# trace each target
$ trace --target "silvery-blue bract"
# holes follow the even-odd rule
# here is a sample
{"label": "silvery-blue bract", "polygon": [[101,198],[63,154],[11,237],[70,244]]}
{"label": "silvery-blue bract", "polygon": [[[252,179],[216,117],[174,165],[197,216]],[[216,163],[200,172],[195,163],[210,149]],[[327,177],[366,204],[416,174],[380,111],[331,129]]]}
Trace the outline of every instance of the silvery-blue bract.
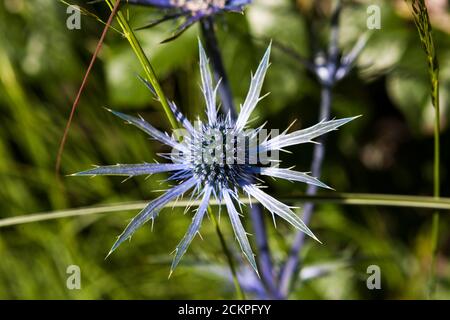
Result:
{"label": "silvery-blue bract", "polygon": [[[121,164],[110,166],[103,166],[74,174],[78,176],[113,175],[127,176],[148,175],[169,171],[172,175],[168,179],[178,184],[148,204],[128,225],[113,246],[110,253],[133,234],[141,225],[150,220],[154,220],[165,205],[188,192],[192,194],[191,199],[200,199],[200,204],[184,237],[177,247],[171,270],[175,268],[199,229],[208,207],[209,202],[212,197],[225,204],[231,224],[238,242],[244,254],[257,273],[257,268],[253,253],[245,231],[240,219],[240,211],[239,191],[260,202],[272,215],[274,220],[277,215],[295,227],[317,240],[316,236],[311,231],[293,211],[291,207],[277,200],[262,190],[257,182],[263,176],[267,176],[306,183],[328,188],[325,184],[305,173],[269,165],[261,165],[249,157],[250,152],[244,152],[244,157],[238,159],[239,147],[236,143],[216,144],[222,139],[213,139],[218,135],[223,137],[227,136],[252,138],[262,127],[252,131],[247,128],[248,121],[258,102],[262,99],[260,95],[265,75],[269,65],[270,46],[268,47],[256,72],[251,78],[250,88],[236,120],[228,116],[219,115],[216,100],[217,87],[213,83],[204,49],[199,40],[201,85],[206,104],[207,122],[193,125],[177,108],[172,101],[170,105],[176,117],[186,132],[186,136],[181,140],[170,136],[166,133],[158,130],[143,119],[112,111],[112,113],[142,130],[155,139],[172,148],[173,152],[169,155],[163,155],[170,163]],[[289,133],[285,131],[279,135],[268,137],[252,148],[258,154],[280,151],[287,147],[303,143],[312,143],[314,138],[333,130],[354,119],[354,117],[321,122],[308,128]],[[215,158],[205,160],[204,156],[220,149],[228,151]]]}

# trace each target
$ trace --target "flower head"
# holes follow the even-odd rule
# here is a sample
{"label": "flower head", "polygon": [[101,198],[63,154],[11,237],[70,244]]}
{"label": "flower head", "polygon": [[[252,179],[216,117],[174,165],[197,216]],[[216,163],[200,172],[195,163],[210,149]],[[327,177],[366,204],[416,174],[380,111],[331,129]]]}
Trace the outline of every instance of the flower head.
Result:
{"label": "flower head", "polygon": [[164,42],[170,41],[177,37],[193,24],[201,19],[225,12],[243,12],[245,5],[250,4],[252,0],[127,0],[128,3],[133,4],[154,7],[167,10],[167,14],[161,18],[153,21],[138,29],[148,28],[156,25],[162,22],[175,19],[184,18],[184,22],[177,27],[172,37],[168,38]]}
{"label": "flower head", "polygon": [[[165,205],[190,191],[193,199],[200,199],[200,204],[184,237],[177,247],[171,270],[175,268],[200,228],[211,198],[215,198],[226,207],[231,224],[241,249],[255,271],[257,271],[255,259],[240,217],[241,202],[239,196],[240,191],[259,202],[271,213],[274,220],[278,216],[318,241],[312,232],[292,210],[289,206],[279,201],[262,190],[258,182],[265,176],[312,184],[325,188],[330,188],[314,177],[302,172],[277,167],[278,159],[267,159],[267,152],[275,153],[287,147],[303,143],[312,143],[314,138],[333,130],[354,119],[354,117],[321,122],[308,128],[288,133],[287,130],[276,136],[268,135],[261,139],[260,135],[263,131],[263,126],[253,130],[247,128],[250,116],[261,98],[260,94],[264,78],[269,65],[270,46],[268,47],[256,72],[252,77],[250,87],[237,119],[232,119],[230,115],[219,115],[216,103],[217,85],[213,86],[207,58],[201,43],[199,41],[201,85],[206,104],[207,122],[197,121],[193,124],[179,111],[174,103],[170,103],[171,108],[183,129],[182,138],[171,136],[156,129],[142,118],[138,118],[114,111],[112,113],[142,130],[155,139],[172,148],[172,153],[161,155],[171,162],[165,163],[124,164],[98,167],[75,174],[79,176],[112,175],[133,176],[167,172],[171,173],[169,180],[177,183],[176,185],[147,205],[128,225],[113,246],[111,252],[132,235],[141,225],[150,220],[154,220]],[[153,91],[151,85],[146,81],[147,86]]]}

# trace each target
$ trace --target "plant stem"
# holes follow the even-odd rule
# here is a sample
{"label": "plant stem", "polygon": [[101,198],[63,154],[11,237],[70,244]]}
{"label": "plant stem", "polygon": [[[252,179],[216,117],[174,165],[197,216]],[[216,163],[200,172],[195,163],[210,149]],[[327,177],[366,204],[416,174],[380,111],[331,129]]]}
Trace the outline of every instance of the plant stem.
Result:
{"label": "plant stem", "polygon": [[[436,81],[433,81],[433,75],[431,76],[432,88],[432,100],[434,100],[435,113],[434,134],[434,180],[433,193],[435,198],[439,200],[440,194],[440,117],[439,94],[439,85],[438,76],[436,73],[435,78]],[[438,252],[439,234],[439,211],[435,211],[433,215],[431,235],[432,246],[431,249],[432,251],[430,276],[428,294],[428,298],[432,298],[436,290],[437,281],[436,280],[436,261]]]}
{"label": "plant stem", "polygon": [[223,250],[228,262],[232,276],[233,282],[235,286],[237,296],[239,300],[246,300],[245,295],[240,285],[238,278],[236,269],[234,265],[233,259],[230,251],[229,250],[224,237],[220,229],[220,227],[214,214],[211,209],[211,207],[208,207],[208,215],[213,222],[214,225],[222,246]]}
{"label": "plant stem", "polygon": [[[300,259],[299,254],[303,246],[305,239],[305,233],[299,231],[296,236],[287,260],[280,273],[279,290],[284,297],[287,297],[292,284],[295,280],[294,274],[298,271]],[[312,176],[320,178],[322,166],[325,153],[325,138],[323,135],[318,141],[319,143],[314,145],[313,158],[311,165],[311,170]],[[319,121],[329,118],[332,98],[332,87],[327,85],[322,85]],[[307,202],[304,206],[302,219],[307,226],[311,219],[314,208],[314,202]],[[316,195],[318,187],[314,185],[308,185],[306,193],[308,195]]]}
{"label": "plant stem", "polygon": [[111,13],[107,21],[103,30],[100,38],[98,42],[95,50],[85,74],[74,101],[64,131],[57,154],[55,168],[56,173],[58,174],[60,168],[62,156],[70,127],[82,94],[87,83],[88,78],[95,62],[100,51],[102,47],[104,40],[112,22],[114,17],[118,10],[120,4],[120,0],[118,0],[113,7],[111,5]]}
{"label": "plant stem", "polygon": [[[336,73],[340,65],[338,41],[339,40],[340,28],[339,20],[342,9],[342,2],[339,0],[335,8],[331,18],[331,24],[326,64],[321,67],[326,67],[327,72],[325,77],[316,71],[316,75],[319,80],[321,87],[321,96],[319,112],[319,121],[328,120],[331,112],[332,96],[332,88],[336,81]],[[300,259],[299,254],[304,245],[305,235],[303,232],[298,232],[296,236],[287,260],[280,273],[279,288],[283,297],[287,297],[290,289],[298,277],[293,277],[299,268]],[[320,179],[325,152],[325,137],[323,136],[318,139],[319,143],[314,146],[313,156],[311,164],[311,175]],[[303,211],[303,221],[307,226],[310,222],[315,206],[313,202],[306,202]],[[314,185],[308,185],[306,195],[316,195],[318,187]],[[314,51],[316,47],[313,34],[311,31],[311,50]]]}
{"label": "plant stem", "polygon": [[[432,84],[433,88],[432,96],[433,95],[435,115],[434,128],[434,180],[433,193],[435,198],[439,200],[440,192],[440,125],[439,90],[439,81],[437,80],[435,84]],[[439,211],[435,211],[433,215],[433,220],[431,230],[431,263],[430,284],[428,296],[431,298],[436,291],[436,260],[438,252],[439,240]]]}
{"label": "plant stem", "polygon": [[[435,109],[434,138],[434,160],[433,195],[437,200],[440,196],[440,113],[439,90],[439,67],[437,55],[432,34],[432,28],[426,4],[424,0],[413,0],[411,3],[414,20],[422,45],[426,55],[430,83],[431,85],[431,97],[432,103]],[[429,285],[427,294],[430,299],[433,296],[436,289],[436,261],[439,238],[439,213],[437,210],[433,215],[431,231],[431,263]]]}
{"label": "plant stem", "polygon": [[275,282],[275,278],[273,272],[273,266],[270,251],[265,223],[261,206],[257,204],[253,204],[250,211],[252,223],[254,231],[256,243],[258,250],[258,255],[257,257],[263,283],[267,288],[268,294],[270,298],[280,299],[281,298],[277,287]]}
{"label": "plant stem", "polygon": [[[127,39],[141,64],[143,68],[146,75],[147,80],[151,83],[162,105],[164,111],[173,129],[177,128],[178,126],[177,122],[168,104],[167,100],[161,87],[157,79],[156,75],[152,66],[135,35],[127,20],[121,11],[122,10],[118,10],[117,15],[117,19],[124,33],[125,38]],[[114,9],[113,0],[105,0],[112,11],[113,7]]]}
{"label": "plant stem", "polygon": [[[450,210],[450,198],[442,198],[415,196],[376,194],[356,194],[334,193],[329,195],[319,195],[309,196],[304,194],[298,195],[294,195],[288,198],[276,197],[281,201],[287,203],[306,202],[323,203],[329,203],[341,205],[372,206],[385,206],[411,208]],[[0,228],[28,223],[45,221],[71,217],[78,217],[95,214],[119,212],[124,212],[134,210],[142,210],[148,203],[148,201],[140,201],[138,202],[131,202],[119,203],[108,205],[75,208],[56,211],[38,213],[34,213],[0,219]],[[190,204],[195,205],[199,205],[200,201],[182,200],[175,202],[169,202],[167,207],[183,207]],[[248,198],[239,198],[240,202],[247,204],[250,202]],[[210,201],[210,205],[219,205],[218,200]]]}
{"label": "plant stem", "polygon": [[202,33],[203,37],[205,41],[205,45],[208,56],[211,58],[212,62],[214,76],[216,81],[221,81],[219,88],[219,92],[223,105],[223,113],[226,114],[230,113],[231,117],[236,120],[237,114],[236,109],[233,102],[233,97],[226,72],[224,66],[214,27],[214,21],[212,17],[207,17],[200,21]]}
{"label": "plant stem", "polygon": [[[434,102],[435,112],[434,135],[434,185],[433,190],[435,199],[439,199],[440,195],[440,116],[439,93],[439,89],[438,68],[435,73],[431,72],[432,94],[432,99]],[[436,261],[438,252],[439,236],[439,212],[435,211],[433,215],[431,236],[432,242],[432,247],[431,270],[428,297],[432,298],[436,290]]]}

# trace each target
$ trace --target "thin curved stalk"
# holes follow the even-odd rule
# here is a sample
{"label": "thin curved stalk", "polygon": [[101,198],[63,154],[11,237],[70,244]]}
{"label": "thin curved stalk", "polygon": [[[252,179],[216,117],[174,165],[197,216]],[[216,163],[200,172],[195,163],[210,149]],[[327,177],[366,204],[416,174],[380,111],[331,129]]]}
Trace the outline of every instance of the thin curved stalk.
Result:
{"label": "thin curved stalk", "polygon": [[64,129],[63,135],[57,152],[57,156],[56,160],[55,169],[56,173],[58,173],[60,168],[62,156],[71,124],[75,114],[75,112],[80,100],[82,92],[83,92],[88,80],[89,75],[93,67],[99,53],[102,47],[104,40],[112,22],[115,15],[119,9],[120,1],[122,0],[118,0],[113,7],[111,5],[111,14],[108,19],[103,30],[100,38],[98,42],[95,50],[78,91],[75,99],[71,108],[68,120]]}
{"label": "thin curved stalk", "polygon": [[256,245],[258,249],[258,254],[257,259],[259,267],[261,274],[261,279],[263,284],[266,288],[268,296],[272,299],[280,299],[281,297],[278,290],[276,281],[275,276],[273,270],[273,265],[270,251],[266,226],[264,219],[262,206],[258,204],[254,203],[250,209],[250,215],[254,232]]}
{"label": "thin curved stalk", "polygon": [[[325,63],[327,76],[321,75],[316,70],[315,72],[321,86],[321,96],[319,112],[319,122],[330,118],[332,99],[332,88],[341,78],[337,78],[338,70],[343,68],[344,64],[340,58],[338,42],[339,43],[340,26],[339,21],[342,9],[342,2],[338,1],[331,18],[331,22],[327,58]],[[294,276],[300,265],[300,259],[299,254],[303,247],[305,239],[305,234],[299,231],[295,238],[288,257],[280,273],[279,280],[279,291],[283,297],[287,297],[291,287],[298,278]],[[325,137],[321,137],[319,144],[314,146],[313,156],[311,164],[311,172],[314,177],[320,178],[326,149],[325,142]],[[303,211],[303,220],[306,225],[309,224],[314,211],[315,204],[312,201],[305,204]],[[307,195],[316,195],[318,187],[314,185],[308,185],[307,190]],[[310,38],[312,51],[315,51],[316,44],[313,35]],[[351,63],[346,67],[351,68]]]}
{"label": "thin curved stalk", "polygon": [[[301,232],[298,232],[295,237],[289,256],[280,273],[279,286],[279,290],[283,296],[287,296],[292,283],[298,278],[293,276],[298,268],[300,260],[299,253],[304,245],[305,237],[305,233]],[[313,155],[313,159],[311,163],[311,172],[312,176],[317,177],[321,176],[323,162],[325,154],[325,136],[319,138],[319,143],[314,145]],[[319,121],[325,119],[329,119],[332,99],[332,86],[322,85]],[[312,202],[307,202],[303,209],[303,215],[302,219],[307,226],[309,224],[314,211],[315,204]],[[318,186],[309,184],[306,191],[307,195],[313,195],[317,194]]]}
{"label": "thin curved stalk", "polygon": [[[313,196],[303,195],[293,196],[288,198],[278,197],[281,201],[288,203],[305,202],[324,203],[328,203],[340,205],[363,206],[379,206],[430,209],[450,210],[450,198],[421,197],[401,195],[371,194],[355,194],[338,193],[329,195],[327,194]],[[148,203],[148,201],[141,201],[137,202],[130,202],[78,208],[47,212],[29,214],[0,219],[0,228],[28,223],[45,221],[64,218],[86,216],[96,214],[131,211],[143,209]],[[184,207],[191,203],[194,206],[199,205],[199,201],[192,201],[188,200],[180,200],[175,203],[169,203],[166,207]],[[246,204],[250,203],[249,198],[241,198],[240,201]],[[218,201],[212,200],[209,204],[213,206],[219,205]]]}

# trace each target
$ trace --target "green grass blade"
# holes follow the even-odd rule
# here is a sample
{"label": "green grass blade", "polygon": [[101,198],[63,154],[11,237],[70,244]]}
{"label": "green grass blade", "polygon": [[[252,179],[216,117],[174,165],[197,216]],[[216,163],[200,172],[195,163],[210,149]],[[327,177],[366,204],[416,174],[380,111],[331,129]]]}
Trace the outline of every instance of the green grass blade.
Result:
{"label": "green grass blade", "polygon": [[[412,0],[411,2],[413,15],[420,39],[427,58],[429,78],[431,86],[431,97],[432,103],[435,109],[434,136],[434,175],[433,194],[435,198],[439,198],[440,194],[440,114],[439,91],[439,67],[437,55],[433,38],[431,24],[426,5],[424,0]],[[428,297],[433,297],[436,288],[435,262],[438,249],[439,237],[439,213],[437,210],[433,216],[431,231],[431,262],[429,286],[428,293]]]}
{"label": "green grass blade", "polygon": [[[400,195],[370,194],[353,194],[338,193],[330,195],[325,194],[312,196],[302,195],[285,198],[280,197],[280,200],[286,203],[308,202],[321,203],[331,203],[341,205],[372,206],[384,206],[412,208],[433,209],[450,210],[450,198],[421,197]],[[63,210],[30,214],[0,219],[0,227],[4,227],[18,225],[26,223],[37,222],[72,217],[77,217],[95,214],[100,214],[138,210],[144,208],[148,201],[140,201],[138,202],[130,202]],[[192,203],[194,207],[199,204],[199,201],[192,201],[188,200],[180,200],[175,203],[169,203],[167,207],[184,207]],[[211,200],[209,204],[214,206],[220,204],[215,200]],[[249,198],[243,198],[239,200],[247,204],[249,203]]]}

